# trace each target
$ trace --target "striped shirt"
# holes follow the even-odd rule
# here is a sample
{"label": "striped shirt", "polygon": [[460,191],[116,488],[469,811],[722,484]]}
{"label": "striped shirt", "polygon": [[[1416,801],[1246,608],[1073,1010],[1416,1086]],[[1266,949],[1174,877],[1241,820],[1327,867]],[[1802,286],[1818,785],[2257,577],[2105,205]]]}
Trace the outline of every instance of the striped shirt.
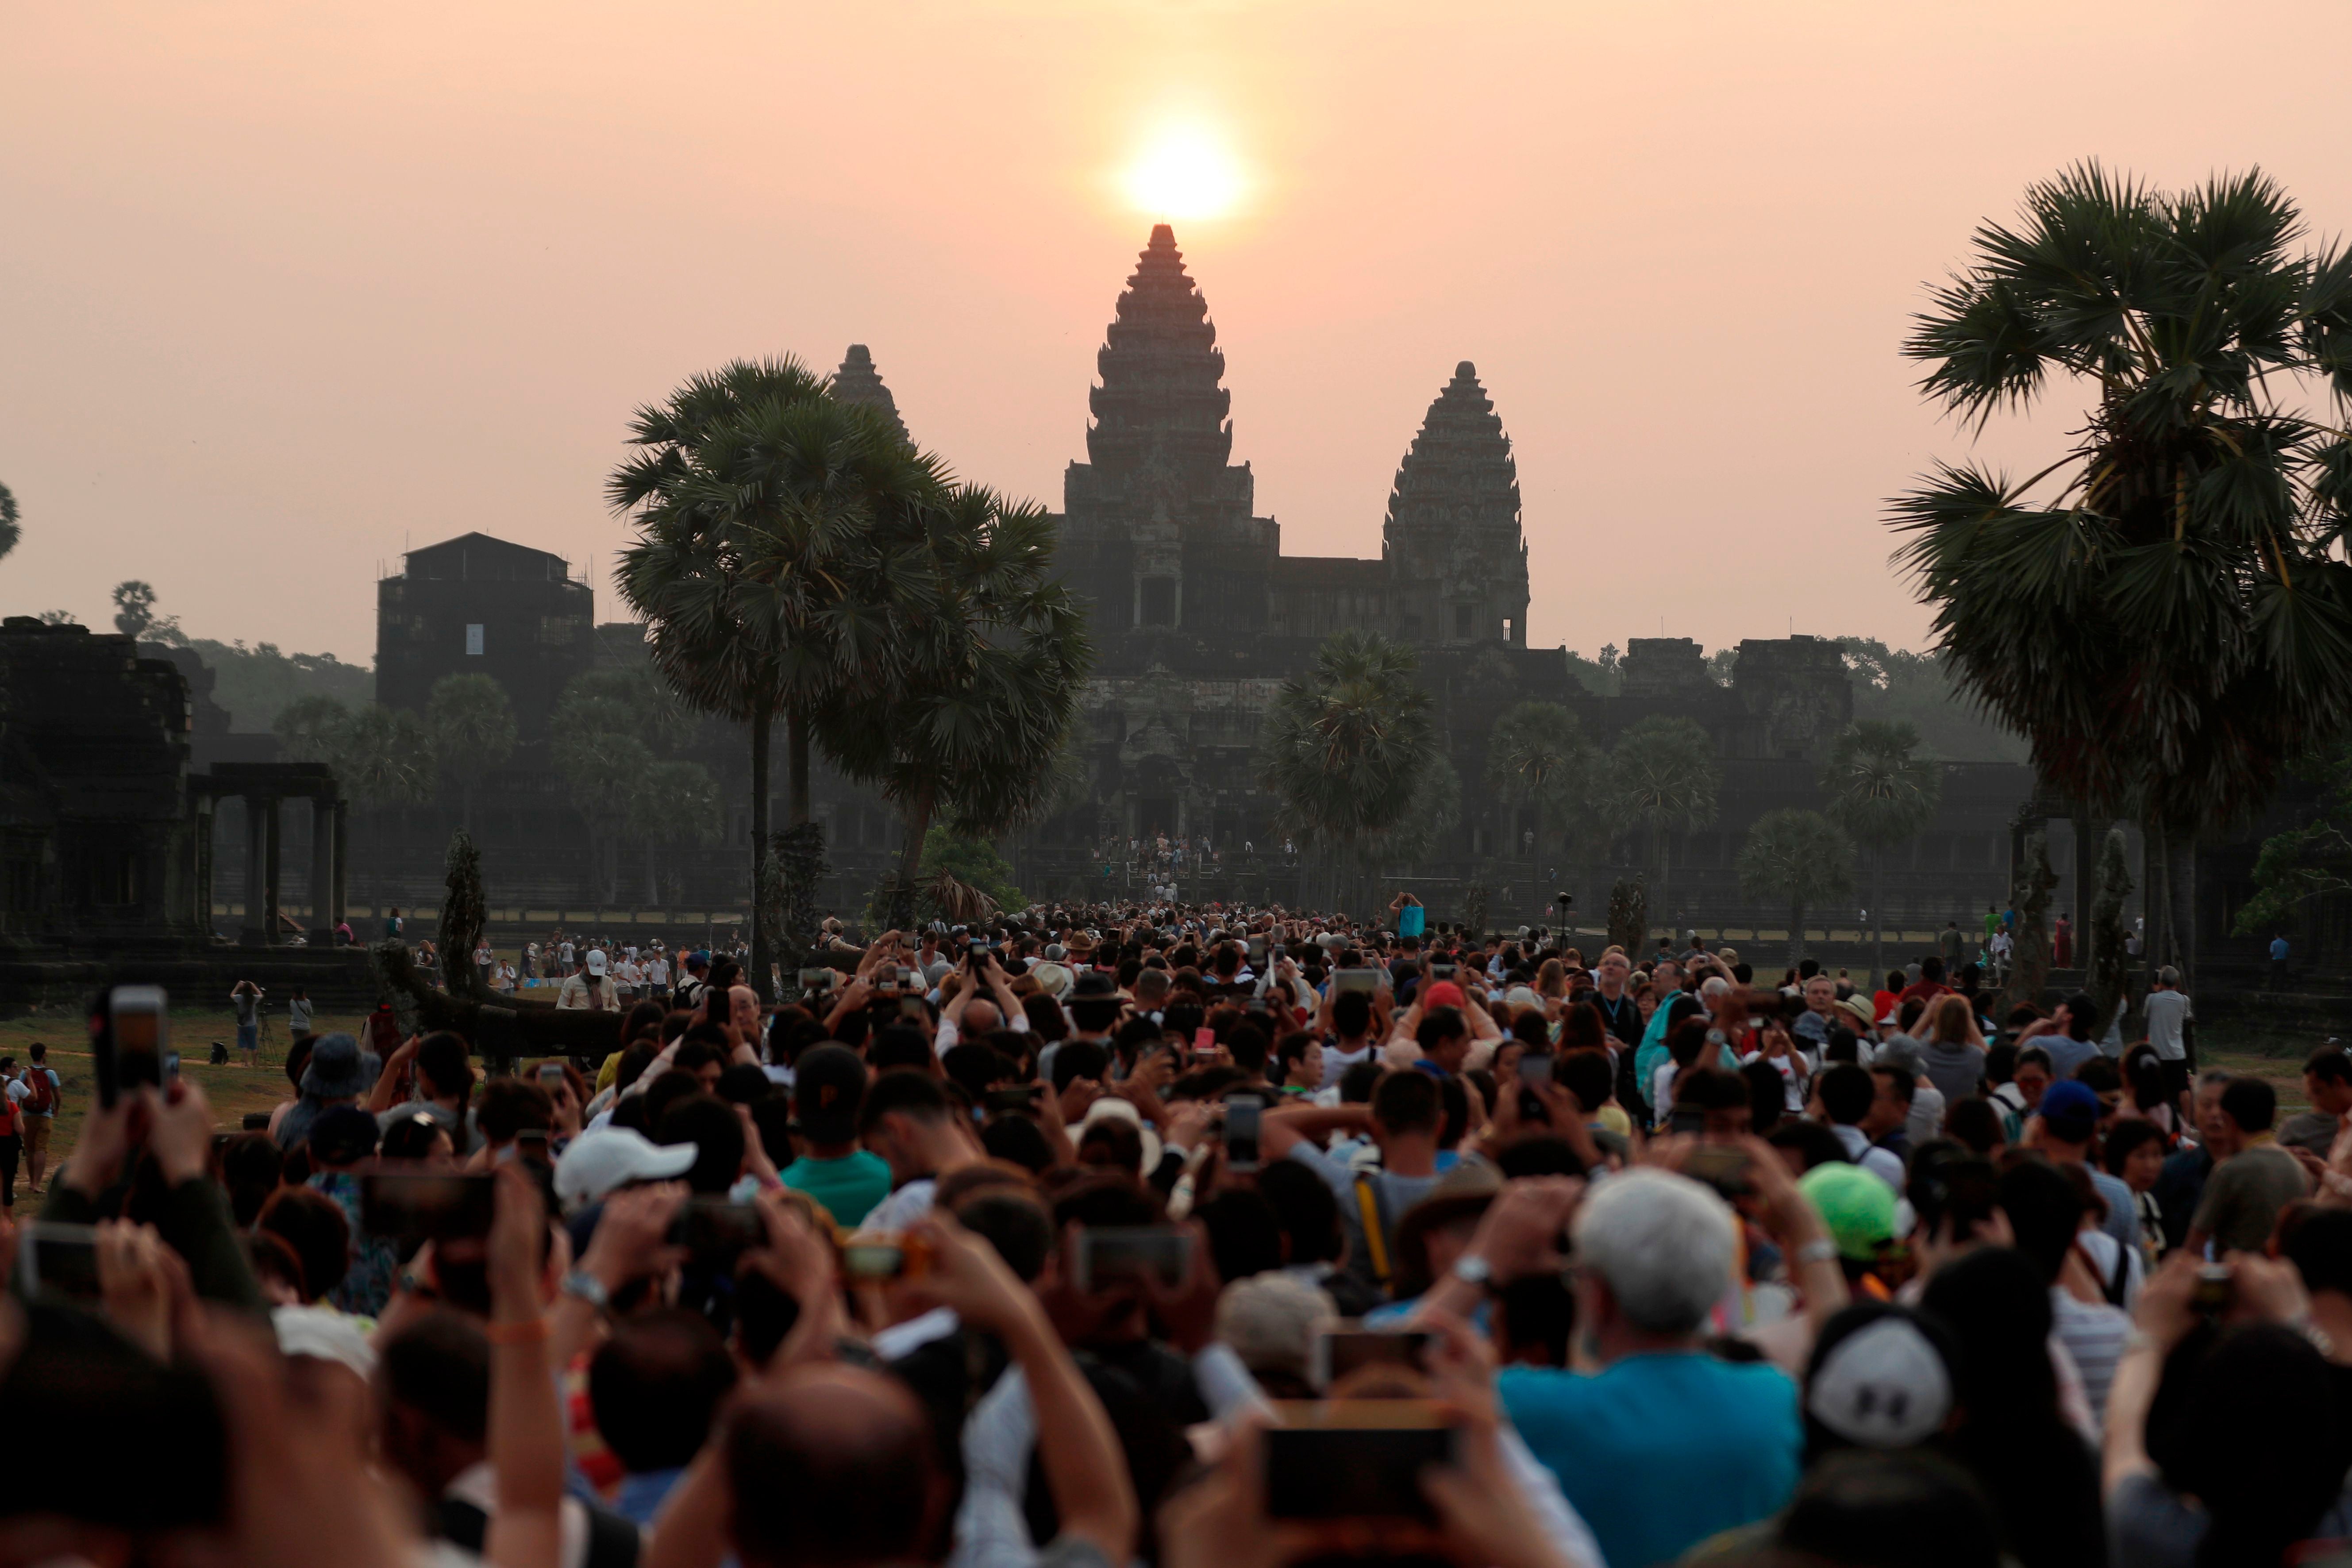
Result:
{"label": "striped shirt", "polygon": [[2094,1418],[2103,1428],[2110,1388],[2131,1328],[2131,1319],[2118,1308],[2101,1303],[2095,1305],[2081,1302],[2059,1286],[2051,1287],[2053,1333],[2068,1352],[2081,1375]]}

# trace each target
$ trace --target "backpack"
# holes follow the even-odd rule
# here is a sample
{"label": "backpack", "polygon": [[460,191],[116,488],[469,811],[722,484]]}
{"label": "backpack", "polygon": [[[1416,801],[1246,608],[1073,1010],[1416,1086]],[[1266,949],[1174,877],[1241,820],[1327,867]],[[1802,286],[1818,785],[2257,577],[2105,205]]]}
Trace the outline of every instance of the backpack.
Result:
{"label": "backpack", "polygon": [[57,1105],[56,1084],[48,1070],[37,1064],[28,1069],[26,1079],[29,1092],[24,1102],[24,1110],[34,1114],[53,1114]]}

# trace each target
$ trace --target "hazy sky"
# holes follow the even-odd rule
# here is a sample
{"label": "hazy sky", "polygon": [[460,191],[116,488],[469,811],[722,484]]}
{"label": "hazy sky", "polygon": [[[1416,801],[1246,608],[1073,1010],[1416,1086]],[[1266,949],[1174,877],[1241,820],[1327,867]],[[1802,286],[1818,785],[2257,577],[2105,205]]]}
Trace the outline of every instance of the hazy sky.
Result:
{"label": "hazy sky", "polygon": [[[2352,53],[2345,0],[1743,4],[1078,1],[344,4],[74,4],[0,6],[0,476],[24,506],[25,542],[0,564],[0,614],[62,608],[103,626],[111,584],[143,576],[193,634],[373,658],[373,579],[406,548],[477,528],[593,563],[600,619],[618,616],[606,566],[625,532],[601,498],[631,407],[731,355],[792,353],[829,369],[853,340],[868,343],[914,434],[969,477],[1060,505],[1062,468],[1081,456],[1094,351],[1149,226],[1125,175],[1171,133],[1222,146],[1246,187],[1230,213],[1177,223],[1226,349],[1236,444],[1290,552],[1374,554],[1394,465],[1456,360],[1474,359],[1517,447],[1534,582],[1531,640],[1587,650],[1664,629],[1715,646],[1794,630],[1920,642],[1927,616],[1889,572],[1881,501],[1927,461],[1969,444],[1919,405],[1896,347],[1908,317],[1983,216],[2009,215],[2024,184],[2090,156],[2170,183],[2258,163],[2284,180],[2324,235],[2352,227],[2352,138],[2338,68]],[[2037,468],[2066,419],[1989,435],[1982,449]]]}

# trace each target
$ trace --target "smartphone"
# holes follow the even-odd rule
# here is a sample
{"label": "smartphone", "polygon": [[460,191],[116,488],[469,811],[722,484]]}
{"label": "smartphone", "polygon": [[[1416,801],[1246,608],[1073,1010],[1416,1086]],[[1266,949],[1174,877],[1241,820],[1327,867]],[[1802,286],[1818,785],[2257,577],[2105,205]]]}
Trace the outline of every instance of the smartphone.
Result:
{"label": "smartphone", "polygon": [[1518,1058],[1518,1072],[1523,1084],[1531,1086],[1552,1081],[1556,1058],[1552,1053],[1527,1052]]}
{"label": "smartphone", "polygon": [[835,973],[829,965],[800,969],[798,979],[799,987],[803,993],[828,991],[832,988]]}
{"label": "smartphone", "polygon": [[107,1023],[93,1037],[93,1069],[101,1106],[112,1108],[123,1092],[143,1086],[161,1088],[168,1077],[168,997],[163,988],[149,985],[114,986],[109,994]]}
{"label": "smartphone", "polygon": [[730,1256],[765,1243],[767,1237],[763,1217],[759,1209],[750,1204],[737,1204],[719,1197],[699,1195],[689,1198],[674,1217],[665,1238],[670,1245],[683,1247],[698,1257]]}
{"label": "smartphone", "polygon": [[898,985],[901,992],[922,989],[920,984],[921,977],[918,971],[911,967],[901,966],[898,972]]}
{"label": "smartphone", "polygon": [[1192,1238],[1190,1232],[1171,1226],[1076,1226],[1067,1244],[1067,1264],[1074,1287],[1082,1294],[1090,1294],[1116,1283],[1157,1279],[1161,1285],[1171,1288],[1181,1283],[1190,1269]]}
{"label": "smartphone", "polygon": [[1381,1331],[1363,1330],[1359,1319],[1329,1320],[1317,1328],[1310,1347],[1309,1371],[1313,1387],[1327,1392],[1334,1383],[1366,1366],[1394,1365],[1424,1371],[1432,1333],[1426,1331]]}
{"label": "smartphone", "polygon": [[899,996],[898,1010],[900,1016],[920,1023],[928,1023],[929,1014],[924,998],[919,994],[908,994]]}
{"label": "smartphone", "polygon": [[1368,968],[1339,969],[1334,975],[1333,985],[1335,992],[1356,992],[1371,993],[1377,990],[1378,979],[1377,971]]}
{"label": "smartphone", "polygon": [[1250,962],[1254,964],[1263,963],[1268,951],[1268,944],[1265,938],[1261,935],[1249,938],[1245,949]]}
{"label": "smartphone", "polygon": [[1192,1048],[1196,1055],[1213,1058],[1219,1047],[1219,1043],[1213,1029],[1205,1026],[1194,1030],[1192,1042]]}
{"label": "smartphone", "polygon": [[2193,1289],[2191,1304],[2194,1310],[2204,1315],[2216,1316],[2227,1310],[2232,1300],[2233,1281],[2230,1266],[2222,1263],[2209,1263],[2200,1267],[2197,1281]]}
{"label": "smartphone", "polygon": [[1032,1084],[1021,1086],[998,1086],[988,1089],[983,1097],[983,1109],[992,1114],[1028,1112],[1034,1110],[1044,1090],[1044,1085]]}
{"label": "smartphone", "polygon": [[1455,1431],[1433,1402],[1416,1399],[1276,1404],[1285,1424],[1267,1426],[1263,1433],[1264,1489],[1268,1517],[1278,1519],[1404,1518],[1434,1524],[1436,1514],[1423,1494],[1419,1479],[1428,1467],[1453,1463],[1456,1451]]}
{"label": "smartphone", "polygon": [[563,1090],[568,1083],[568,1078],[562,1064],[545,1061],[537,1068],[537,1076],[540,1085],[552,1096]]}
{"label": "smartphone", "polygon": [[251,1111],[244,1113],[241,1122],[242,1129],[247,1131],[268,1131],[271,1113],[268,1111]]}
{"label": "smartphone", "polygon": [[1260,1128],[1265,1101],[1257,1096],[1236,1096],[1226,1099],[1223,1129],[1223,1146],[1228,1168],[1236,1173],[1255,1172],[1259,1166]]}
{"label": "smartphone", "polygon": [[545,1129],[521,1129],[517,1131],[513,1144],[514,1158],[542,1167],[551,1167],[552,1162],[549,1151],[550,1134]]}
{"label": "smartphone", "polygon": [[1457,972],[1457,965],[1449,962],[1433,962],[1431,965],[1431,976],[1433,981],[1452,980]]}
{"label": "smartphone", "polygon": [[15,1287],[19,1297],[30,1300],[45,1288],[55,1294],[94,1300],[101,1294],[95,1255],[95,1226],[35,1220],[21,1226]]}
{"label": "smartphone", "polygon": [[842,1275],[853,1282],[877,1283],[921,1276],[928,1265],[928,1252],[917,1237],[887,1234],[853,1235],[843,1245],[841,1261]]}
{"label": "smartphone", "polygon": [[494,1210],[494,1179],[489,1173],[469,1174],[439,1171],[403,1170],[380,1167],[361,1173],[361,1228],[370,1235],[408,1244],[488,1237]]}
{"label": "smartphone", "polygon": [[968,952],[975,963],[984,963],[988,959],[990,951],[988,942],[983,939],[972,939],[968,943]]}

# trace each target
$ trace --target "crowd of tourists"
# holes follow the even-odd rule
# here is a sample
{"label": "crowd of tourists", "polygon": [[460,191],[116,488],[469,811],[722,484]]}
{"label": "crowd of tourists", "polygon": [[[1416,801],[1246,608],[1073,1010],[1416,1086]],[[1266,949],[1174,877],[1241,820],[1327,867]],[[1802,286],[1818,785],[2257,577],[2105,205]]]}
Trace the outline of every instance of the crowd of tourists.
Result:
{"label": "crowd of tourists", "polygon": [[2016,1005],[1932,952],[1879,988],[1808,966],[1774,975],[1693,941],[1647,952],[1448,928],[1402,895],[1381,924],[1182,906],[1037,909],[981,926],[825,936],[786,1005],[764,1005],[730,953],[554,949],[569,1005],[617,1011],[616,1048],[488,1075],[457,1033],[303,1035],[288,1055],[288,1100],[259,1126],[223,1134],[193,1081],[138,1086],[89,1110],[0,1300],[0,1404],[19,1437],[0,1498],[0,1561],[698,1565],[1262,1568],[1350,1556],[1500,1568],[1643,1568],[1663,1563],[2266,1565],[2330,1560],[2352,1531],[2352,1057],[2330,1046],[2305,1065],[2307,1111],[2281,1127],[2272,1083],[2195,1066],[2192,1009],[2168,972],[2145,1011],[2147,1037],[2108,1049],[2095,1000]]}

